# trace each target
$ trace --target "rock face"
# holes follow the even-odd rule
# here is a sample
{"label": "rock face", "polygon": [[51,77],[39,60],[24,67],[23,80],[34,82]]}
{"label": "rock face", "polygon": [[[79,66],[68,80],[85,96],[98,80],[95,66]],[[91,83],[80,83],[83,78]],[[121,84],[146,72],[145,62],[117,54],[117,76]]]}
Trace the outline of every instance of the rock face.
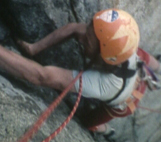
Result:
{"label": "rock face", "polygon": [[[138,23],[140,28],[141,38],[140,47],[154,55],[161,52],[161,22],[160,18],[161,8],[161,1],[157,0],[153,1],[149,0],[103,0],[99,1],[85,0],[40,0],[1,0],[0,5],[0,41],[5,47],[25,56],[25,55],[18,50],[18,46],[14,42],[13,37],[17,37],[28,42],[33,42],[37,41],[56,29],[70,22],[89,22],[96,11],[113,7],[122,9],[132,14]],[[58,92],[52,89],[33,86],[32,84],[15,78],[2,71],[0,73],[0,141],[5,142],[11,142],[15,141],[33,124],[44,109],[58,96]],[[160,133],[161,125],[161,117],[159,113],[153,113],[139,108],[134,114],[125,118],[116,118],[109,123],[117,130],[115,135],[112,139],[116,142],[161,142],[161,137]],[[33,59],[43,65],[55,65],[71,69],[78,69],[82,68],[83,63],[79,48],[80,46],[75,40],[71,40],[63,44],[55,46],[34,57]],[[80,141],[91,142],[95,142],[89,133],[89,132],[80,125],[79,120],[75,117],[69,124],[53,141],[69,142],[76,142]],[[32,141],[37,142],[41,141],[56,129],[68,115],[70,111],[65,103],[63,102],[45,123],[41,129]],[[160,91],[156,91],[152,92],[147,92],[140,105],[157,110],[161,110],[160,100],[161,101]]]}
{"label": "rock face", "polygon": [[[47,102],[50,103],[45,99],[41,98],[40,99],[41,94],[48,95],[51,100],[56,99],[50,96],[56,95],[55,96],[56,98],[57,94],[54,90],[50,92],[49,90],[45,93],[41,88],[37,88],[35,93],[31,93],[35,95],[32,95],[29,93],[30,92],[34,90],[30,88],[28,95],[27,94],[19,88],[15,89],[15,85],[14,87],[5,77],[0,76],[0,105],[0,111],[1,109],[0,118],[0,127],[1,125],[0,134],[1,134],[0,139],[3,142],[16,142],[17,138],[21,137],[24,132],[37,120],[37,118],[41,113],[41,112],[47,108]],[[50,133],[54,132],[55,129],[61,125],[61,124],[66,118],[70,112],[68,108],[65,103],[61,103],[61,104],[56,110],[49,118],[37,134],[32,140],[35,142],[41,141],[51,134]],[[82,139],[88,142],[93,141],[93,140],[89,134],[86,130],[83,130],[76,121],[71,121],[69,126],[66,127],[53,141],[57,142],[62,141],[62,142],[71,141],[81,141]],[[39,94],[40,96],[38,96],[35,94]]]}

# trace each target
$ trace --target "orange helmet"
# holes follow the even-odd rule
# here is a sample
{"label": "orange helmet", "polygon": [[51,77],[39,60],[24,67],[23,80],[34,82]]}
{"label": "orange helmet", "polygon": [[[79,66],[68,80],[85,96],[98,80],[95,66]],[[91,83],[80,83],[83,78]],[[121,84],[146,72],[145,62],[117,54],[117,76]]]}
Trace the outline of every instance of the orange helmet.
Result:
{"label": "orange helmet", "polygon": [[96,35],[100,42],[100,49],[101,55],[105,62],[112,65],[117,65],[124,62],[125,61],[137,50],[140,38],[139,30],[138,26],[136,22],[131,15],[126,12],[122,10],[114,9],[107,9],[109,10],[104,10],[99,12],[94,15],[93,20],[94,30]]}

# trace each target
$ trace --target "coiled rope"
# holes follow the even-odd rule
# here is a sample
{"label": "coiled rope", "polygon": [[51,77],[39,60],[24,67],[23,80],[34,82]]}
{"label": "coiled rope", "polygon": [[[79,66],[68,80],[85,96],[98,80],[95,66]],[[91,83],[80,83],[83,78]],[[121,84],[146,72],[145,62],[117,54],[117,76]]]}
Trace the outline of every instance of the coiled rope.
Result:
{"label": "coiled rope", "polygon": [[48,117],[52,112],[59,104],[64,97],[65,97],[68,92],[79,78],[80,78],[79,88],[79,92],[77,100],[74,107],[73,108],[72,112],[70,114],[67,118],[57,130],[44,140],[41,142],[48,142],[52,140],[63,128],[67,125],[73,116],[77,108],[80,101],[81,96],[82,92],[82,76],[81,76],[83,72],[82,70],[76,77],[69,85],[57,98],[42,114],[39,118],[35,123],[31,129],[25,133],[23,137],[18,140],[18,142],[28,142],[39,129],[40,127],[43,123]]}

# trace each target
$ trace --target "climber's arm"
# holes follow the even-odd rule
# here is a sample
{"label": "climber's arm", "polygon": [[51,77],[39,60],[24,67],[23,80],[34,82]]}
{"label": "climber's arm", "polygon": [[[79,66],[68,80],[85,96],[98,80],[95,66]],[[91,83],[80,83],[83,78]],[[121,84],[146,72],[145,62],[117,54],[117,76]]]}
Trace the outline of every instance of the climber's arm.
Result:
{"label": "climber's arm", "polygon": [[33,56],[34,55],[45,49],[62,42],[68,39],[73,37],[77,38],[81,43],[82,39],[81,39],[86,32],[86,29],[87,25],[82,23],[79,24],[75,23],[71,23],[69,24],[68,24],[54,31],[39,41],[33,44],[29,44],[25,42],[18,40],[18,42],[22,48],[26,48],[25,49],[29,54]]}
{"label": "climber's arm", "polygon": [[[28,81],[36,85],[44,86],[60,90],[64,90],[70,83],[73,79],[72,71],[71,70],[63,69],[58,67],[52,66],[42,66],[39,64],[33,61],[23,57],[15,53],[4,48],[0,45],[0,68],[3,69],[14,76]],[[75,88],[74,87],[70,90],[74,92],[75,92]]]}

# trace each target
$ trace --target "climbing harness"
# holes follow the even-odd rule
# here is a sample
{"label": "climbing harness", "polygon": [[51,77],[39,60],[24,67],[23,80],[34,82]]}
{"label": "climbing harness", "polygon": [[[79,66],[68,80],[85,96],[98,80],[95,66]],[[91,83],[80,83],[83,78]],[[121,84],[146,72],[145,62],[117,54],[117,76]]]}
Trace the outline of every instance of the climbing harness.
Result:
{"label": "climbing harness", "polygon": [[[146,66],[143,62],[138,62],[138,68],[140,71],[141,82],[146,82],[147,87],[151,90],[151,91],[156,90],[161,88],[161,85],[159,83],[159,79],[157,77],[150,68]],[[137,108],[138,108],[150,111],[151,112],[161,113],[161,111],[159,111],[151,109],[137,105],[134,102],[138,100],[140,101],[142,99],[143,95],[144,94],[139,91],[141,90],[133,90],[132,95],[123,102],[114,107],[121,109],[122,110],[123,110],[128,107],[132,113]],[[115,75],[119,76],[122,76],[124,81],[125,82],[127,78],[133,75],[134,75],[135,71],[134,73],[133,70],[128,70],[127,72],[127,67],[126,63],[124,68],[123,66],[123,74],[120,69],[119,72],[120,73]],[[125,83],[124,84],[121,90],[110,100],[106,101],[106,105],[107,104],[118,98],[121,93],[125,87]],[[130,73],[129,75],[127,74]]]}
{"label": "climbing harness", "polygon": [[28,142],[38,130],[42,124],[48,117],[52,112],[59,104],[64,97],[65,97],[68,92],[72,87],[76,81],[80,78],[80,82],[79,91],[78,97],[74,107],[73,108],[73,109],[70,114],[67,118],[57,130],[44,140],[41,142],[49,142],[64,128],[69,122],[73,116],[77,108],[80,101],[81,96],[82,92],[82,75],[83,71],[81,71],[76,77],[62,93],[57,98],[42,114],[30,130],[26,132],[24,136],[19,140],[17,141],[20,142]]}
{"label": "climbing harness", "polygon": [[123,85],[119,92],[112,98],[105,102],[108,104],[111,103],[111,102],[119,97],[123,90],[124,90],[127,78],[129,78],[133,76],[136,72],[137,71],[133,70],[127,68],[129,63],[127,60],[124,64],[123,62],[121,69],[117,70],[116,74],[115,72],[114,74],[118,77],[122,77],[123,79]]}

